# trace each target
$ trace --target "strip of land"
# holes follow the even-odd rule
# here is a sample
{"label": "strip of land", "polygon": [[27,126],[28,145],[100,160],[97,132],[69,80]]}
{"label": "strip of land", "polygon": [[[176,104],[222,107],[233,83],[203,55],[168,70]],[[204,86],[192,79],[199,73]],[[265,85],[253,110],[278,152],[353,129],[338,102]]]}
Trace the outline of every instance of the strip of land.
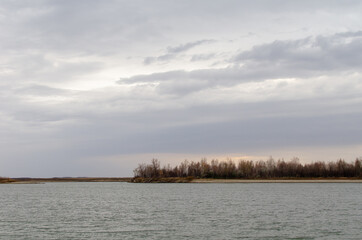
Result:
{"label": "strip of land", "polygon": [[135,178],[131,179],[131,182],[136,183],[362,183],[362,178],[284,178],[262,179],[225,179],[205,178],[201,178],[183,177],[185,178],[177,177],[169,177],[167,178],[162,177],[158,178]]}
{"label": "strip of land", "polygon": [[362,179],[194,179],[190,182],[195,183],[362,183]]}
{"label": "strip of land", "polygon": [[119,182],[142,183],[362,183],[362,178],[290,178],[268,179],[226,179],[204,178],[179,177],[157,178],[106,178],[100,177],[96,178],[84,177],[75,177],[77,178],[69,177],[60,178],[0,178],[0,183],[11,184],[34,184],[52,182]]}
{"label": "strip of land", "polygon": [[4,178],[0,179],[0,183],[24,184],[34,184],[38,183],[55,182],[130,182],[132,178],[114,178],[94,177],[96,178],[88,177],[57,177],[53,178]]}

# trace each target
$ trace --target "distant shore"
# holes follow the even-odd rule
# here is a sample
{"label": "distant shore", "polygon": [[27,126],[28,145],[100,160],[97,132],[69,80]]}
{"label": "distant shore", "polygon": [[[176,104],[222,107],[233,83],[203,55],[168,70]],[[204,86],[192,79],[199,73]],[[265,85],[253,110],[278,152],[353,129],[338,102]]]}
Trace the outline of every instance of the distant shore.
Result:
{"label": "distant shore", "polygon": [[109,177],[111,178],[105,177],[57,177],[53,178],[2,178],[0,179],[0,183],[17,184],[34,184],[38,183],[55,182],[130,182],[132,178],[115,178]]}
{"label": "distant shore", "polygon": [[362,183],[362,178],[296,178],[262,179],[226,179],[204,178],[192,178],[188,177],[182,178],[177,177],[161,178],[110,178],[96,177],[92,178],[88,177],[69,177],[61,178],[58,177],[54,178],[0,178],[0,184],[35,184],[51,182],[118,182],[141,183]]}
{"label": "distant shore", "polygon": [[186,178],[172,177],[167,178],[133,178],[130,182],[137,183],[362,183],[362,178],[290,178],[268,179],[226,179],[204,178],[192,178],[188,177]]}
{"label": "distant shore", "polygon": [[191,181],[193,182],[191,183],[362,183],[362,179],[195,179]]}

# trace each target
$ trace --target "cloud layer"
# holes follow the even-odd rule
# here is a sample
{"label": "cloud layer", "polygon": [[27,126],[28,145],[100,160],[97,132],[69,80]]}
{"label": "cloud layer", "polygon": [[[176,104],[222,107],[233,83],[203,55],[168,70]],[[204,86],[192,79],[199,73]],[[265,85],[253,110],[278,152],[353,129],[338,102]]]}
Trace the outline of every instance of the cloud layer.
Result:
{"label": "cloud layer", "polygon": [[[362,25],[360,1],[307,1],[301,2],[279,1],[275,2],[265,1],[152,1],[91,1],[62,2],[47,1],[27,2],[2,1],[0,5],[0,48],[2,52],[0,65],[0,176],[35,176],[96,175],[98,168],[104,176],[131,175],[133,168],[147,157],[202,155],[228,156],[228,154],[264,156],[280,151],[280,156],[295,149],[315,148],[326,149],[342,149],[339,157],[361,155],[362,85]],[[311,157],[305,160],[336,160],[327,158]]]}

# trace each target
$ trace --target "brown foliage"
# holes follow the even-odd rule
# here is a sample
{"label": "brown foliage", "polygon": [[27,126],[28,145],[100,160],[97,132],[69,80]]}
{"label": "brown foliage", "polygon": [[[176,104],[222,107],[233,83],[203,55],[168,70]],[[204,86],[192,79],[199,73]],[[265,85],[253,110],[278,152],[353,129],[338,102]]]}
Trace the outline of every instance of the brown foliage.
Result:
{"label": "brown foliage", "polygon": [[335,162],[324,163],[320,161],[311,163],[301,164],[298,158],[294,158],[287,162],[283,160],[276,161],[271,157],[266,161],[261,160],[256,162],[245,160],[241,160],[236,164],[230,159],[224,161],[212,160],[209,164],[204,157],[200,162],[189,162],[185,160],[178,166],[172,168],[169,164],[161,168],[160,163],[157,159],[153,159],[151,164],[140,164],[134,171],[134,176],[140,178],[167,178],[174,177],[183,178],[187,177],[206,178],[242,178],[246,179],[265,178],[315,178],[338,177],[362,177],[362,158],[357,158],[354,163],[348,163],[341,159]]}

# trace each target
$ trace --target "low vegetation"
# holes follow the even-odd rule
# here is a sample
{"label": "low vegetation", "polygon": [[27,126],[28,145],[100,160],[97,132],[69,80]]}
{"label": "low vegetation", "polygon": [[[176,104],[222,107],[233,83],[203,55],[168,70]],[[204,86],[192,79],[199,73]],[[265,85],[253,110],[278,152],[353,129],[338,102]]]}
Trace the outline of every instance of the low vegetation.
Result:
{"label": "low vegetation", "polygon": [[0,183],[11,183],[16,181],[10,178],[8,178],[0,177]]}
{"label": "low vegetation", "polygon": [[98,177],[93,177],[95,178],[89,177],[64,177],[44,178],[12,178],[14,179],[6,178],[1,178],[0,176],[0,183],[36,183],[57,182],[129,182],[133,179],[131,178],[126,178]]}
{"label": "low vegetation", "polygon": [[153,178],[135,177],[137,178],[133,178],[130,182],[137,183],[190,183],[195,178],[191,177],[159,177]]}
{"label": "low vegetation", "polygon": [[161,167],[160,161],[153,159],[150,164],[140,164],[134,171],[135,182],[155,182],[155,179],[176,178],[213,178],[236,179],[262,179],[285,178],[362,178],[362,158],[357,158],[353,163],[349,163],[341,159],[334,162],[326,162],[300,163],[298,158],[294,158],[289,161],[279,160],[275,161],[272,157],[266,161],[253,161],[241,160],[236,163],[230,159],[226,161],[213,160],[209,163],[205,158],[198,162],[188,162],[186,160],[177,166],[173,167],[169,165]]}

